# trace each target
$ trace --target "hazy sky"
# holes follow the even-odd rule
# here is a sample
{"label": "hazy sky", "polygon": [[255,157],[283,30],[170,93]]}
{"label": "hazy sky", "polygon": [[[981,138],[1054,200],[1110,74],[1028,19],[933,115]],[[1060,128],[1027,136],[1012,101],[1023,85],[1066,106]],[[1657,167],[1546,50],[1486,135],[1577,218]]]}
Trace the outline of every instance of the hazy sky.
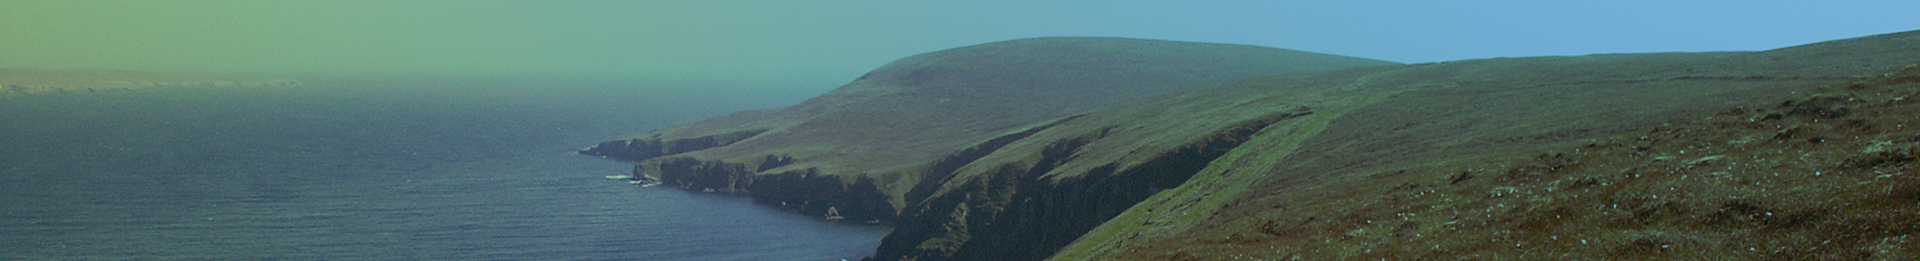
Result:
{"label": "hazy sky", "polygon": [[988,42],[1042,36],[1104,36],[1248,44],[1411,63],[1480,58],[1634,52],[1761,50],[1835,39],[1920,29],[1920,1],[1565,1],[1543,0],[1489,1],[832,1],[736,1],[714,0],[654,1],[413,1],[401,0],[345,1],[196,0],[156,1],[0,0],[0,67],[140,69],[170,71],[296,73],[378,72],[505,73],[626,76],[695,81],[844,83],[888,61],[913,54]]}

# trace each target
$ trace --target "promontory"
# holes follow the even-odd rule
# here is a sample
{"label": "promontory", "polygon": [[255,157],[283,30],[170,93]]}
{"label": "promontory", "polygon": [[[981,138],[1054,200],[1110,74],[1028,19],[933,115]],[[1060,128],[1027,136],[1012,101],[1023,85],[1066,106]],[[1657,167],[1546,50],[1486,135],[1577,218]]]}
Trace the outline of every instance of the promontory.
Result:
{"label": "promontory", "polygon": [[748,195],[758,202],[815,216],[832,209],[846,219],[894,226],[871,260],[1226,260],[1773,259],[1920,259],[1920,196],[1920,125],[1920,30],[1839,40],[1762,51],[1624,54],[1486,59],[1410,64],[1252,46],[1109,38],[1055,37],[989,43],[921,54],[889,63],[827,94],[785,108],[741,112],[624,137],[580,152],[636,162],[635,177],[658,177],[667,187]]}

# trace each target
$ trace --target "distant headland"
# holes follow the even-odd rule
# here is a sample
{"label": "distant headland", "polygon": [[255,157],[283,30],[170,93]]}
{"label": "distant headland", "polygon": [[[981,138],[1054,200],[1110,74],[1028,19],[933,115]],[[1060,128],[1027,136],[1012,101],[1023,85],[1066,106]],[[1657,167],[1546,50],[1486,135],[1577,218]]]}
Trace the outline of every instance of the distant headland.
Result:
{"label": "distant headland", "polygon": [[299,81],[286,79],[217,77],[197,75],[114,70],[51,70],[0,68],[0,95],[66,93],[81,93],[135,91],[146,91],[170,88],[217,87],[255,87],[300,85]]}

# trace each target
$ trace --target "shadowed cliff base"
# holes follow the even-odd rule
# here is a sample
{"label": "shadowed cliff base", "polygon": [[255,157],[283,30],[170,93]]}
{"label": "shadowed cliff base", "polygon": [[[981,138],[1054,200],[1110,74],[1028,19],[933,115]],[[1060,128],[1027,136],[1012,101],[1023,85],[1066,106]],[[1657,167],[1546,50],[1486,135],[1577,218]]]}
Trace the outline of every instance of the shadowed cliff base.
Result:
{"label": "shadowed cliff base", "polygon": [[[1759,147],[1814,140],[1827,145],[1848,122],[1903,130],[1915,116],[1910,108],[1864,111],[1869,102],[1910,105],[1912,84],[1903,68],[1920,62],[1920,32],[1905,32],[1756,52],[1626,54],[1492,59],[1409,65],[1353,66],[1338,70],[1251,78],[1134,101],[1084,106],[1018,121],[1005,120],[1008,111],[1034,110],[1021,104],[1052,102],[1062,96],[1014,101],[1041,92],[1007,92],[898,102],[916,92],[874,87],[875,75],[918,75],[893,64],[828,95],[782,110],[745,112],[614,141],[582,153],[617,156],[627,151],[660,151],[658,157],[640,160],[635,173],[660,176],[683,188],[746,193],[763,202],[814,214],[836,205],[842,214],[855,207],[861,218],[896,216],[895,227],[871,260],[1140,260],[1319,259],[1552,258],[1564,256],[1679,257],[1721,254],[1741,246],[1776,249],[1777,257],[1859,257],[1862,249],[1913,249],[1903,240],[1913,229],[1873,222],[1913,219],[1913,210],[1900,208],[1826,220],[1853,220],[1813,228],[1857,228],[1824,234],[1803,233],[1803,242],[1855,240],[1848,255],[1787,251],[1798,243],[1719,241],[1742,235],[1789,235],[1787,228],[1766,226],[1768,210],[1839,213],[1904,197],[1897,187],[1886,187],[1891,199],[1844,196],[1809,198],[1780,186],[1757,192],[1716,186],[1754,182],[1709,183],[1698,176],[1757,177],[1765,171],[1850,164],[1882,169],[1883,180],[1913,175],[1902,134],[1882,127],[1856,145]],[[1671,173],[1732,162],[1769,168],[1729,168],[1643,183],[1622,182],[1620,174]],[[1816,99],[1808,96],[1833,86],[1886,91],[1857,98]],[[1567,235],[1581,235],[1592,245],[1604,234],[1612,252],[1568,252]],[[925,124],[958,117],[961,122],[996,123],[990,132],[953,131],[952,125]],[[1794,156],[1790,159],[1735,158],[1742,146]],[[1739,129],[1795,137],[1772,142],[1728,133]],[[681,141],[709,146],[675,154],[663,145]],[[1714,123],[1711,119],[1778,120],[1782,125]],[[1861,180],[1806,180],[1844,190]],[[1001,76],[938,74],[962,83]],[[1671,134],[1639,146],[1620,138]],[[1641,209],[1617,211],[1592,208],[1602,202]],[[1863,153],[1892,153],[1865,158],[1817,156]],[[1589,169],[1578,162],[1622,162]],[[1032,61],[1085,62],[1071,59],[1046,58]],[[885,197],[889,204],[856,203]],[[1074,78],[1033,83],[1070,84]],[[1528,247],[1556,244],[1559,250]]]}
{"label": "shadowed cliff base", "polygon": [[299,85],[298,81],[283,79],[259,78],[226,78],[197,75],[105,70],[44,70],[22,69],[0,69],[0,95],[63,93],[78,93],[144,91],[172,88],[240,87],[290,86]]}

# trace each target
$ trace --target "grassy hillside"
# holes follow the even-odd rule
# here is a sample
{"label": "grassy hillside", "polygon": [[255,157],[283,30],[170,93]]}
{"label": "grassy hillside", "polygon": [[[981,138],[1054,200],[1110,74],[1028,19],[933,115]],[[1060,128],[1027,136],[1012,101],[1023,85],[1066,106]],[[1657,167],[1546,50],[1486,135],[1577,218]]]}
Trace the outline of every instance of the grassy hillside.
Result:
{"label": "grassy hillside", "polygon": [[948,160],[949,156],[1065,117],[1114,104],[1248,78],[1366,66],[1394,65],[1388,62],[1261,47],[1113,38],[1057,37],[996,42],[917,55],[892,62],[832,92],[787,108],[739,113],[670,127],[601,144],[582,153],[638,161],[636,176],[656,176],[680,188],[748,194],[765,203],[812,214],[825,213],[829,207],[854,220],[890,221],[899,209],[918,199],[910,196],[931,174],[946,172],[964,161]]}
{"label": "grassy hillside", "polygon": [[1304,259],[1547,259],[1570,258],[1653,259],[1737,259],[1901,260],[1920,256],[1910,235],[1920,230],[1920,176],[1915,176],[1915,157],[1920,155],[1920,103],[1920,65],[1845,84],[1829,85],[1760,102],[1655,125],[1650,128],[1541,149],[1493,153],[1467,160],[1411,164],[1362,176],[1330,177],[1314,182],[1241,195],[1201,226],[1103,257],[1132,260]]}
{"label": "grassy hillside", "polygon": [[1582,258],[1605,259],[1911,259],[1916,254],[1907,239],[1920,215],[1912,162],[1920,131],[1909,127],[1920,114],[1914,106],[1920,33],[1906,32],[1751,53],[1614,55],[1481,60],[1407,66],[1350,78],[1385,98],[1326,120],[1322,129],[1279,132],[1288,122],[1276,124],[1210,165],[1178,188],[1159,193],[1087,234],[1052,258],[1056,260],[1195,260],[1458,259],[1481,260]]}
{"label": "grassy hillside", "polygon": [[1911,259],[1914,246],[1907,243],[1920,200],[1910,179],[1915,144],[1914,80],[1920,56],[1920,30],[1819,43],[1760,52],[1662,53],[1489,59],[1405,65],[1271,49],[1118,39],[1040,38],[961,48],[902,59],[827,95],[784,109],[741,113],[611,141],[584,153],[640,160],[635,173],[658,176],[681,188],[746,193],[763,203],[817,215],[831,206],[855,220],[889,220],[895,227],[871,260],[1213,260],[1663,258]]}

